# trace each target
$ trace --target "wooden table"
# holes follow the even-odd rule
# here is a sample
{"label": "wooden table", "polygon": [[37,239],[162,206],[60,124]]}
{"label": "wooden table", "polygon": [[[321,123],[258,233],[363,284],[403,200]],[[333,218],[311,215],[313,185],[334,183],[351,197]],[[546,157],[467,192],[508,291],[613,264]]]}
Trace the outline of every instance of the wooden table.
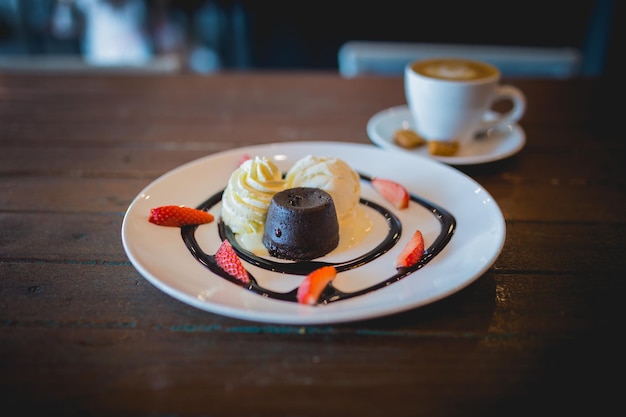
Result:
{"label": "wooden table", "polygon": [[600,416],[619,404],[624,366],[623,305],[626,270],[624,137],[609,120],[611,87],[598,80],[510,80],[527,93],[529,108],[521,123],[529,142],[519,154],[502,161],[458,168],[484,186],[498,203],[506,219],[506,243],[496,263],[470,286],[440,301],[406,312],[372,320],[321,326],[297,326],[251,322],[212,314],[181,302],[156,289],[129,263],[119,235],[124,214],[134,197],[154,179],[186,162],[221,151],[252,144],[301,141],[340,141],[370,144],[365,128],[368,118],[383,109],[405,103],[401,78],[342,79],[335,73],[234,73],[211,76],[165,76],[0,74],[0,400],[4,410],[19,410],[11,416],[59,412],[63,416],[459,416],[564,415],[577,411]]}

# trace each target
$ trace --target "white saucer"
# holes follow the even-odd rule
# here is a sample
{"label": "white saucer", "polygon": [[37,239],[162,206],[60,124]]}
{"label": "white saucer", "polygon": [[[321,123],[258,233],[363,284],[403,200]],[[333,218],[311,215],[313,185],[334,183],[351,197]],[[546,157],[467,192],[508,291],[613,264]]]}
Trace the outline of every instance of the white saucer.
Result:
{"label": "white saucer", "polygon": [[393,139],[394,132],[401,128],[414,128],[414,122],[406,105],[401,105],[384,110],[371,117],[367,125],[367,132],[371,141],[378,146],[385,149],[398,150],[411,154],[416,154],[438,160],[451,165],[465,165],[486,163],[504,159],[520,151],[525,145],[526,137],[522,128],[517,124],[509,125],[506,129],[496,130],[491,130],[484,136],[475,140],[471,143],[461,147],[457,155],[449,157],[431,155],[425,146],[412,149],[406,149],[394,144]]}

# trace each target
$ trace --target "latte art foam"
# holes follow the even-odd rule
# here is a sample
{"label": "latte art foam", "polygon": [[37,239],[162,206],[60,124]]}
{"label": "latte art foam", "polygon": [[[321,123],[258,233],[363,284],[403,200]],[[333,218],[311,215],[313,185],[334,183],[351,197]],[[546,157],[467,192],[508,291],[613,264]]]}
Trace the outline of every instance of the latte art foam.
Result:
{"label": "latte art foam", "polygon": [[442,79],[464,81],[481,79],[493,76],[499,73],[497,69],[488,64],[481,62],[460,59],[442,58],[415,63],[412,68],[416,72],[428,77]]}
{"label": "latte art foam", "polygon": [[444,65],[432,65],[424,68],[424,74],[434,77],[440,77],[458,79],[470,79],[476,77],[476,71],[469,67],[465,65],[442,64]]}

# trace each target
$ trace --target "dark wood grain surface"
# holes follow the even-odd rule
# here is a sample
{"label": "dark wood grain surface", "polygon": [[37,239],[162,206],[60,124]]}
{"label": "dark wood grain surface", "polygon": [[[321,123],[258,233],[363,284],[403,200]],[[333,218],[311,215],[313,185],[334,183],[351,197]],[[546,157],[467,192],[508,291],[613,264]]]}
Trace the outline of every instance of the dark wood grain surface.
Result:
{"label": "dark wood grain surface", "polygon": [[150,284],[131,265],[121,244],[122,217],[134,197],[151,181],[179,165],[216,152],[252,144],[301,141],[339,141],[369,144],[365,124],[378,111],[404,103],[402,78],[343,79],[333,73],[234,73],[209,76],[159,76],[0,74],[0,398],[4,415],[127,416],[476,416],[568,415],[575,412],[602,415],[619,405],[624,367],[623,319],[626,235],[625,139],[612,98],[615,88],[599,80],[510,80],[528,95],[528,112],[520,123],[527,135],[527,147],[509,159],[482,165],[456,167],[486,187],[503,210],[507,228],[504,249],[494,265],[473,284],[438,303],[378,319],[325,326],[296,326],[250,322],[201,311],[171,298]]}

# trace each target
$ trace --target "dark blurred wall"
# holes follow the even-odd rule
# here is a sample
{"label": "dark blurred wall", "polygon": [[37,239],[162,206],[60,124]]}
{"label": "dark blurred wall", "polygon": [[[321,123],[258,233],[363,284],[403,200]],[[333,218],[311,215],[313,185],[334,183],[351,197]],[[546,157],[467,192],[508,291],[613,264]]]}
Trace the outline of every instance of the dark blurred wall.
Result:
{"label": "dark blurred wall", "polygon": [[470,1],[407,1],[388,0],[359,3],[336,1],[296,2],[275,0],[271,1],[244,1],[250,24],[250,34],[254,48],[253,61],[255,66],[315,67],[332,68],[336,66],[336,52],[342,43],[349,40],[375,40],[438,43],[541,46],[567,46],[582,47],[585,41],[596,0],[574,1],[533,0],[513,1],[480,0]]}
{"label": "dark blurred wall", "polygon": [[[481,0],[413,1],[387,0],[364,2],[319,0],[314,2],[275,0],[144,0],[150,12],[149,30],[155,30],[155,21],[166,15],[172,25],[178,25],[186,44],[178,49],[183,53],[190,53],[198,44],[217,53],[222,68],[244,68],[337,69],[337,52],[343,43],[350,40],[372,40],[435,43],[543,46],[572,46],[601,59],[606,58],[611,69],[623,35],[624,2],[619,0],[529,0],[511,1]],[[0,0],[0,53],[80,53],[79,34],[61,39],[52,32],[46,13],[51,14],[56,2],[70,0]],[[19,5],[22,13],[17,19],[5,12],[11,3]],[[82,22],[78,15],[75,30],[80,31]],[[597,11],[610,10],[603,15]],[[606,39],[610,32],[610,42]]]}

